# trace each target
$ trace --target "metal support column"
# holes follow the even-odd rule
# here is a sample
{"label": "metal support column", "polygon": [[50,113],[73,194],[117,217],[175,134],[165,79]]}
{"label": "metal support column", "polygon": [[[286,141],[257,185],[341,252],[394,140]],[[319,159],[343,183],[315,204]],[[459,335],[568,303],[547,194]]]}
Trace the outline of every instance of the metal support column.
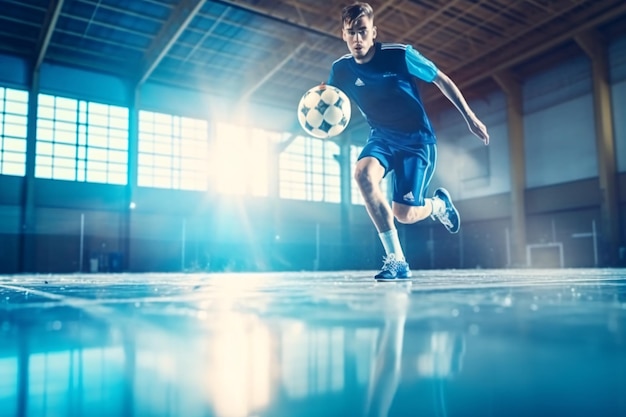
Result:
{"label": "metal support column", "polygon": [[613,117],[611,101],[611,87],[609,77],[609,65],[606,45],[597,33],[590,30],[574,37],[578,44],[588,56],[591,62],[592,72],[593,94],[598,165],[598,173],[601,199],[600,204],[600,239],[604,250],[600,251],[606,256],[602,261],[602,266],[615,266],[618,260],[620,243],[620,222],[617,180],[617,176]]}
{"label": "metal support column", "polygon": [[507,122],[508,126],[511,186],[512,250],[511,266],[525,265],[526,233],[525,189],[525,161],[524,140],[522,94],[520,84],[509,71],[501,71],[493,77],[507,96]]}
{"label": "metal support column", "polygon": [[39,85],[39,70],[33,72],[29,94],[28,105],[27,134],[26,157],[26,167],[22,191],[20,221],[21,228],[20,232],[19,249],[19,272],[36,272],[35,215],[34,199],[35,189],[35,167],[37,124]]}

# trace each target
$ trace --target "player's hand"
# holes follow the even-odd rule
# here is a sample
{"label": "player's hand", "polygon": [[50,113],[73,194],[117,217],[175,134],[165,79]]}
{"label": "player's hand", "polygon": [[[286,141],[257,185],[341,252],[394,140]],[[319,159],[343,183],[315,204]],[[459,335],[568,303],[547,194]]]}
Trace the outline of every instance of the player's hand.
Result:
{"label": "player's hand", "polygon": [[322,81],[319,86],[319,88],[320,90],[324,90],[326,87],[326,83]]}
{"label": "player's hand", "polygon": [[482,140],[485,145],[489,145],[489,135],[486,127],[479,119],[472,115],[467,122],[469,127],[470,131],[480,139]]}

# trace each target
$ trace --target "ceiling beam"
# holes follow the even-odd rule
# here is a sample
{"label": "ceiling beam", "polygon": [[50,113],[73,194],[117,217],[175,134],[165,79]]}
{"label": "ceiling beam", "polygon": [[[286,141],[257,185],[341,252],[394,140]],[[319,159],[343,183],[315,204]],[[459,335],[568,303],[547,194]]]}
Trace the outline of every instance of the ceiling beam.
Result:
{"label": "ceiling beam", "polygon": [[[442,50],[447,50],[461,39],[464,40],[471,39],[470,34],[480,30],[487,24],[493,22],[510,10],[515,11],[513,7],[517,4],[513,2],[509,2],[505,6],[501,7],[487,18],[480,19],[474,26],[463,31],[459,31],[453,36],[448,36],[446,41],[437,46]],[[499,43],[493,42],[488,43],[484,48],[480,49],[477,55],[484,56],[506,44],[511,44],[516,39],[527,33],[531,32],[542,25],[556,18],[558,16],[547,14],[540,19],[536,19],[530,24],[525,26],[523,30],[515,34],[513,38],[504,36],[505,32],[500,32],[501,40]],[[447,71],[452,71],[464,65],[466,60],[462,59],[459,65]]]}
{"label": "ceiling beam", "polygon": [[[528,39],[534,32],[544,25],[555,26],[549,24],[556,22],[577,6],[571,3],[551,15],[545,15],[538,19],[534,19],[521,30],[511,37],[509,37],[503,42],[495,43],[486,48],[483,48],[479,53],[472,56],[472,60],[476,61],[492,53],[508,46],[512,44],[519,39],[522,38],[521,42],[518,42],[517,49],[525,52],[521,54],[517,53],[513,59],[519,59],[520,55],[529,57],[536,54],[535,49],[543,50],[544,44],[549,43],[554,44],[555,36],[549,37],[544,33],[543,38],[541,43],[537,43],[538,47],[526,49],[521,47],[523,41]],[[558,39],[562,39],[559,43],[572,37],[572,34],[582,30],[582,24],[585,28],[590,27],[590,22],[582,18],[581,26],[568,32],[564,37],[561,33],[555,37]],[[463,64],[460,64],[453,68],[448,71],[454,71],[468,65],[467,61]],[[455,40],[450,40],[440,46],[444,48],[451,44]],[[575,22],[571,22],[570,27],[576,27]],[[608,14],[612,15],[615,11],[611,10]],[[548,39],[546,43],[545,39]]]}
{"label": "ceiling beam", "polygon": [[110,74],[118,77],[121,79],[126,80],[128,73],[125,69],[128,62],[120,59],[113,59],[109,53],[109,55],[97,54],[93,53],[91,57],[71,57],[67,56],[59,57],[50,57],[49,61],[53,63],[86,70],[93,72]]}
{"label": "ceiling beam", "polygon": [[[461,87],[467,87],[490,78],[494,74],[510,68],[536,56],[546,52],[555,47],[567,41],[572,39],[578,34],[605,23],[625,13],[626,13],[626,1],[607,10],[590,18],[584,19],[577,25],[571,24],[574,28],[551,37],[546,37],[541,43],[535,43],[533,47],[525,48],[518,48],[524,52],[502,58],[501,62],[496,62],[489,66],[489,71],[481,71],[477,74],[464,78],[459,77],[454,81]],[[441,95],[435,92],[423,98],[425,102],[431,102],[440,99]],[[497,47],[488,50],[474,57],[474,62],[502,46],[498,45]],[[471,66],[471,63],[466,62],[464,66]],[[535,26],[531,25],[526,32]],[[453,71],[459,68],[452,68]]]}
{"label": "ceiling beam", "polygon": [[161,29],[159,33],[154,39],[145,54],[143,60],[144,64],[144,68],[139,75],[137,86],[142,85],[150,76],[166,55],[206,2],[206,0],[184,0],[173,11],[171,16]]}
{"label": "ceiling beam", "polygon": [[[425,28],[429,23],[437,18],[441,15],[445,13],[457,4],[461,0],[453,0],[438,8],[432,13],[419,21],[407,32],[403,35],[404,39],[411,39],[411,36],[416,33],[423,28]],[[466,12],[470,9],[479,5],[482,1],[470,7],[464,12]],[[430,32],[425,36],[430,36],[433,34]],[[423,43],[423,39],[420,37],[420,43]],[[438,27],[441,28],[441,26]]]}
{"label": "ceiling beam", "polygon": [[57,21],[64,3],[64,0],[51,0],[45,18],[43,27],[38,40],[34,65],[34,72],[39,71],[41,65],[44,59],[48,49],[52,35],[56,26]]}
{"label": "ceiling beam", "polygon": [[301,21],[306,23],[306,20],[303,13],[302,14],[301,6],[297,1],[295,5],[292,6],[295,8],[297,14]]}
{"label": "ceiling beam", "polygon": [[[336,39],[342,40],[340,33],[340,27],[336,30],[329,30],[321,26],[314,24],[309,24],[302,13],[302,9],[306,8],[308,11],[315,10],[320,14],[320,10],[318,6],[309,6],[296,0],[286,0],[281,3],[293,7],[295,10],[299,20],[295,20],[292,15],[278,13],[258,5],[253,5],[241,0],[217,0],[216,3],[221,3],[265,17],[315,34]],[[379,5],[375,11],[377,15],[381,13],[396,4],[397,0],[386,0],[383,4]],[[337,19],[341,16],[338,13]],[[323,15],[328,16],[325,12]]]}
{"label": "ceiling beam", "polygon": [[329,31],[317,26],[307,24],[303,22],[296,22],[293,20],[293,16],[279,14],[258,6],[239,0],[214,0],[214,3],[217,3],[229,6],[255,14],[275,21],[287,25],[301,29],[311,33],[334,39],[342,39],[339,35],[339,31]]}

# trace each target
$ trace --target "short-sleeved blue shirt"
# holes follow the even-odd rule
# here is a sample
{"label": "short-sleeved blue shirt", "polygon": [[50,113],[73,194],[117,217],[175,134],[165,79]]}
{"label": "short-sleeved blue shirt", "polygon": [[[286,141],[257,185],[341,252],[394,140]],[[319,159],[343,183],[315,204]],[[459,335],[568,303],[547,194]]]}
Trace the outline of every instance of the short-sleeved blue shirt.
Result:
{"label": "short-sleeved blue shirt", "polygon": [[369,124],[373,129],[406,134],[406,140],[414,143],[435,143],[435,135],[430,121],[427,116],[417,87],[416,78],[426,82],[433,82],[439,69],[434,64],[409,45],[394,43],[377,43],[373,46],[377,49],[372,59],[368,63],[358,64],[350,54],[346,55],[337,60],[333,64],[327,84],[337,87],[346,93],[359,108]]}

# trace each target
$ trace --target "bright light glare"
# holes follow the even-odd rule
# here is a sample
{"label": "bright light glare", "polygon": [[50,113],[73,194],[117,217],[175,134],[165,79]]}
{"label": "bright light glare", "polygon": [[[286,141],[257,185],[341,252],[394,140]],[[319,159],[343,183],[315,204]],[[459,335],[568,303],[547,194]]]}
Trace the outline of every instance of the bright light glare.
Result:
{"label": "bright light glare", "polygon": [[224,194],[264,196],[268,196],[270,147],[274,134],[271,132],[223,123],[217,123],[216,128],[216,139],[214,147],[211,152],[211,170],[210,175],[213,180],[217,191]]}

